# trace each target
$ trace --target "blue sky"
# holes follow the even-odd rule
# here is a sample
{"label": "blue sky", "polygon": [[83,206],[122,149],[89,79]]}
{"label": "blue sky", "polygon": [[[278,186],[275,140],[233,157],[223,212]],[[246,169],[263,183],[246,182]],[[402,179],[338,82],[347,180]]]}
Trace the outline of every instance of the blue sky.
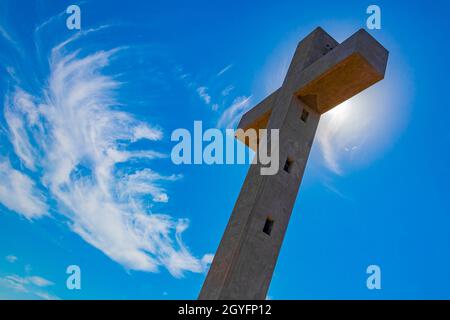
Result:
{"label": "blue sky", "polygon": [[[0,0],[0,298],[47,299],[196,299],[211,257],[217,247],[249,165],[174,165],[167,156],[174,145],[169,136],[175,128],[193,129],[193,120],[202,120],[205,128],[232,126],[241,114],[280,86],[297,42],[319,25],[341,42],[366,24],[368,2],[254,1],[170,1],[81,1],[82,31],[67,30],[65,9],[73,2],[56,0],[38,1],[12,1]],[[450,298],[450,203],[450,151],[449,110],[446,96],[448,69],[448,5],[445,1],[419,4],[408,1],[376,1],[382,12],[382,29],[368,31],[390,51],[386,79],[326,114],[322,119],[269,292],[271,299],[357,299]],[[373,264],[381,266],[382,290],[366,289],[366,267]],[[66,289],[66,267],[74,264],[81,267],[82,290]]]}

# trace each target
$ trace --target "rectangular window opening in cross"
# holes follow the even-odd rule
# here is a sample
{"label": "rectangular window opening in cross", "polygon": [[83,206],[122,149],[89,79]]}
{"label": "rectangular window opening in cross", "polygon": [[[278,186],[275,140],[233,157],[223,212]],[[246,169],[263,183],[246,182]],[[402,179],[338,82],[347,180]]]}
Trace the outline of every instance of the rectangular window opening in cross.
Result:
{"label": "rectangular window opening in cross", "polygon": [[274,220],[268,217],[265,222],[264,229],[263,227],[263,232],[270,236],[273,228],[274,222]]}
{"label": "rectangular window opening in cross", "polygon": [[286,160],[285,165],[284,163],[284,168],[283,168],[285,172],[290,173],[292,168],[292,166],[294,162],[293,160],[288,157]]}
{"label": "rectangular window opening in cross", "polygon": [[309,113],[304,107],[303,111],[302,109],[301,120],[306,123],[309,117]]}

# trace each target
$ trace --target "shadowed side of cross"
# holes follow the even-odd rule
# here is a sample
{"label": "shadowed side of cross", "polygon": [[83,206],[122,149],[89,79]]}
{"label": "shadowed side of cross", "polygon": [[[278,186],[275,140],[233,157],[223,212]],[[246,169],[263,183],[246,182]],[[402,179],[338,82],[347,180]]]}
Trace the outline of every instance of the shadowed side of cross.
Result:
{"label": "shadowed side of cross", "polygon": [[279,129],[279,139],[272,143],[279,143],[278,171],[271,175],[262,175],[260,170],[264,165],[256,161],[251,165],[199,296],[199,299],[265,299],[302,179],[316,131],[322,114],[377,82],[383,79],[387,63],[388,51],[366,32],[361,29],[341,44],[336,41],[321,28],[317,28],[299,43],[282,86],[263,101],[245,114],[240,121],[236,136],[254,150],[259,151],[272,142],[269,134],[258,144],[259,136],[246,133],[255,131],[247,129]]}
{"label": "shadowed side of cross", "polygon": [[[311,33],[308,37],[321,37],[326,39],[327,43],[322,51],[322,56],[314,61],[306,61],[301,65],[295,65],[296,58],[295,56],[282,86],[256,106],[243,115],[237,128],[245,130],[250,129],[264,129],[268,127],[268,123],[274,108],[280,106],[277,98],[282,91],[287,91],[286,93],[296,96],[317,113],[322,114],[364,90],[384,78],[388,55],[388,51],[362,28],[341,44],[339,44],[320,27]],[[237,131],[236,137],[253,149],[257,142],[253,142],[243,135],[241,131]],[[296,54],[302,54],[301,48],[297,48]]]}

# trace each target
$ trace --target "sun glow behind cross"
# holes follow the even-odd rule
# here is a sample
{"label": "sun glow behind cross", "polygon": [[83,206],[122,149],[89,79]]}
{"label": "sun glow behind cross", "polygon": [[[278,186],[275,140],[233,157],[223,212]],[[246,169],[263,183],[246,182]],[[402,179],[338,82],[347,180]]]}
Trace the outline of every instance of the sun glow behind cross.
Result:
{"label": "sun glow behind cross", "polygon": [[408,84],[404,80],[403,72],[392,64],[387,71],[385,79],[370,89],[346,101],[323,115],[318,129],[317,140],[319,144],[321,157],[325,165],[331,170],[340,175],[357,168],[367,166],[379,157],[392,146],[399,134],[404,129],[408,116]]}
{"label": "sun glow behind cross", "polygon": [[[332,172],[339,175],[368,166],[390,149],[407,124],[409,116],[409,105],[413,92],[409,71],[402,58],[401,53],[396,51],[397,47],[393,39],[383,39],[388,49],[391,49],[385,79],[370,88],[339,105],[322,115],[315,141],[318,147],[313,147],[311,157],[312,165],[323,165]],[[259,88],[262,92],[261,96],[266,96],[279,88],[286,73],[299,36],[295,34],[292,38],[280,44],[267,62],[261,76],[264,80]],[[329,28],[342,35],[336,39],[344,38],[345,31],[335,28]]]}

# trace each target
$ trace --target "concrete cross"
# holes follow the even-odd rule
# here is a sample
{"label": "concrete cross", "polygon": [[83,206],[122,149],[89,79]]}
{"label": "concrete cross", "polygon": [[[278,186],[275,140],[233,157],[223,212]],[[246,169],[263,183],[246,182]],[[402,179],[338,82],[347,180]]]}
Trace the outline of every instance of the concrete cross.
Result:
{"label": "concrete cross", "polygon": [[[243,116],[239,124],[240,129],[279,129],[280,171],[275,175],[260,175],[260,164],[256,163],[251,165],[227,226],[198,299],[265,299],[303,175],[320,117],[324,113],[384,78],[388,55],[388,51],[370,35],[362,29],[340,44],[322,29],[317,28],[299,43],[282,86]],[[250,147],[257,145],[253,144],[242,136],[236,136]]]}

